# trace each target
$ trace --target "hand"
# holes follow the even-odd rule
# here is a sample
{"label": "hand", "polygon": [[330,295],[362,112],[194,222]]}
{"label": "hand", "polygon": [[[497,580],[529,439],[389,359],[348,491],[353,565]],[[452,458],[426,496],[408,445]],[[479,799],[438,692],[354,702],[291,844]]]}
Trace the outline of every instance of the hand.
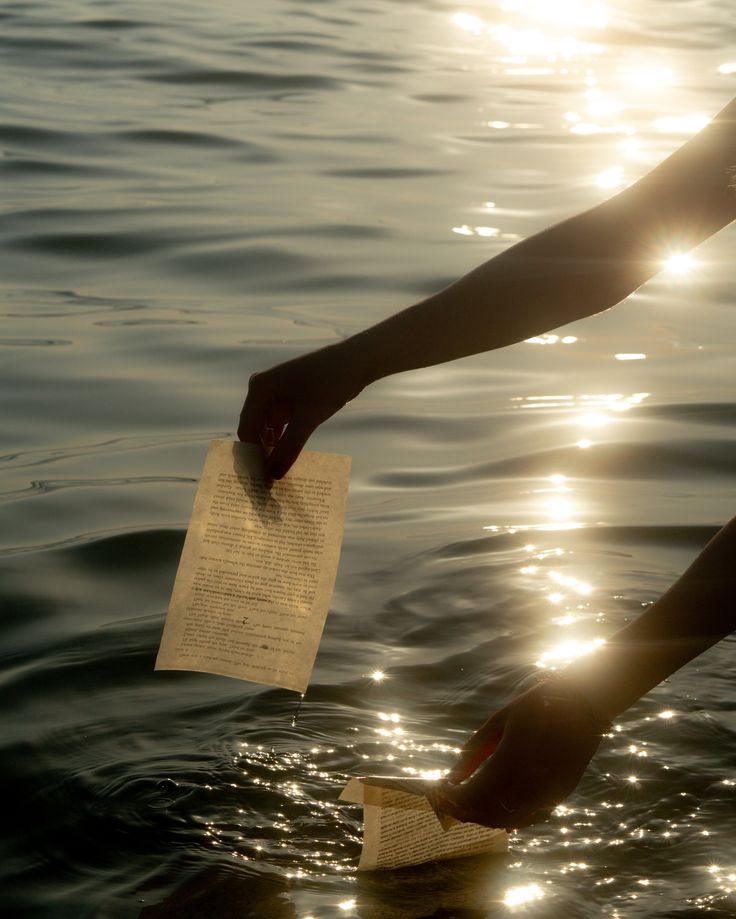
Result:
{"label": "hand", "polygon": [[553,678],[540,682],[494,714],[464,746],[441,791],[440,810],[463,821],[510,829],[524,827],[548,818],[552,809],[573,791],[609,726],[595,718],[580,697],[566,686],[564,680]]}
{"label": "hand", "polygon": [[294,463],[306,442],[317,426],[330,417],[363,389],[357,371],[357,362],[347,351],[347,343],[338,343],[298,357],[250,376],[248,392],[241,412],[238,433],[239,440],[262,445],[268,452],[265,465],[266,475],[272,479],[281,479]]}

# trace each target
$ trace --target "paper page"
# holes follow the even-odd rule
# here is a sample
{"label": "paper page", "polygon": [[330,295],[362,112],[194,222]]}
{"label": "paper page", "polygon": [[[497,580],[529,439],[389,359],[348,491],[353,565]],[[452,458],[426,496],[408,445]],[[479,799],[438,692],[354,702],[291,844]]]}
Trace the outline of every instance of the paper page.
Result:
{"label": "paper page", "polygon": [[336,576],[343,533],[350,463],[349,456],[304,451],[285,478],[267,488],[263,477],[261,451],[255,445],[219,440],[210,443],[181,557],[155,668],[209,672],[305,692],[321,637]]}
{"label": "paper page", "polygon": [[402,778],[363,777],[351,779],[340,796],[340,800],[363,804],[364,818],[364,839],[358,870],[393,869],[415,865],[430,861],[446,860],[485,853],[505,851],[508,837],[505,830],[451,820],[446,823],[449,829],[444,829],[430,802],[434,783]]}

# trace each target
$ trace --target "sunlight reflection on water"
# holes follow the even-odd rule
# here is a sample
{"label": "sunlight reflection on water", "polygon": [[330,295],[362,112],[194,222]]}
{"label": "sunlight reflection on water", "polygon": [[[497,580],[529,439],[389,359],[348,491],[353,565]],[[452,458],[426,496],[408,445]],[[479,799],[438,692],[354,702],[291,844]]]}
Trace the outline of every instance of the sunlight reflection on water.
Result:
{"label": "sunlight reflection on water", "polygon": [[733,300],[726,247],[709,261],[662,247],[663,279],[613,315],[538,336],[485,362],[438,368],[380,385],[318,434],[314,448],[354,452],[355,471],[341,575],[312,685],[298,718],[284,694],[188,675],[154,683],[149,668],[206,439],[232,430],[247,373],[372,322],[548,223],[624,188],[706,122],[732,92],[736,63],[725,60],[723,8],[713,4],[673,4],[666,24],[657,5],[508,0],[471,12],[439,6],[300,4],[287,14],[274,4],[185,5],[159,23],[157,8],[112,1],[106,8],[41,1],[27,18],[17,3],[2,23],[8,123],[1,128],[7,203],[0,228],[12,254],[4,281],[3,429],[12,440],[3,459],[4,615],[8,609],[5,740],[11,843],[4,851],[18,902],[36,915],[131,915],[131,902],[174,887],[192,864],[247,867],[243,905],[263,874],[284,876],[299,919],[405,919],[445,908],[535,915],[538,910],[626,919],[731,907],[735,868],[723,854],[733,837],[732,704],[722,676],[730,665],[721,649],[693,673],[658,689],[615,727],[577,793],[548,823],[515,835],[507,860],[427,869],[398,881],[355,877],[360,820],[335,800],[347,776],[365,771],[441,777],[472,730],[534,673],[594,651],[616,627],[639,612],[703,544],[732,498],[733,357],[724,317]]}

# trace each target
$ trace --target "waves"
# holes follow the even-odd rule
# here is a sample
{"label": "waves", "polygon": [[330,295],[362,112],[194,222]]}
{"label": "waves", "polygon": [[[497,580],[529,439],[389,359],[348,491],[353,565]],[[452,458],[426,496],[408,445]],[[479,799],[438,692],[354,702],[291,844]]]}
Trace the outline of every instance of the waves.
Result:
{"label": "waves", "polygon": [[[568,44],[565,58],[513,46],[554,29],[533,3],[478,12],[492,32],[462,30],[447,4],[248,3],[172,4],[6,3],[0,13],[0,180],[0,630],[0,774],[5,790],[2,908],[17,917],[132,917],[168,896],[172,912],[235,902],[255,915],[328,915],[355,898],[359,916],[410,919],[443,911],[486,918],[514,890],[532,882],[548,893],[539,905],[586,919],[609,913],[680,916],[728,903],[725,841],[734,838],[732,647],[726,642],[640,702],[620,723],[565,812],[513,842],[509,859],[432,867],[396,878],[355,879],[360,830],[356,812],[335,803],[348,774],[446,768],[468,733],[545,666],[559,666],[631,618],[665,589],[733,510],[734,425],[731,240],[710,244],[691,279],[664,277],[615,311],[568,330],[575,341],[531,344],[389,380],[371,387],[314,436],[311,447],[354,454],[351,494],[340,575],[312,683],[302,707],[291,693],[201,674],[153,673],[153,663],[206,443],[233,434],[249,373],[362,328],[448,283],[505,245],[602,198],[598,176],[617,164],[626,183],[680,142],[653,126],[657,116],[720,108],[731,77],[722,72],[723,4],[673,5],[666,24],[652,4],[623,12],[604,30],[564,27],[601,51]],[[673,71],[671,88],[632,90],[624,78],[640,55]],[[621,351],[646,354],[640,361],[618,362]]]}

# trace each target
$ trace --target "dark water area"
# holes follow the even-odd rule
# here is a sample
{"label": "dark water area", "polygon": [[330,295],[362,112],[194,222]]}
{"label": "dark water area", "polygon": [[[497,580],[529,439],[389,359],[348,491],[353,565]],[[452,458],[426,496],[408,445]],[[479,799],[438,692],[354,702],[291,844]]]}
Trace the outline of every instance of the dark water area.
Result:
{"label": "dark water area", "polygon": [[641,175],[691,135],[736,94],[736,34],[731,4],[714,0],[546,4],[529,0],[476,4],[276,0],[212,5],[43,0],[0,4],[0,687],[0,774],[5,795],[0,843],[0,914],[31,919],[127,919],[173,895],[168,914],[302,919],[536,916],[677,918],[736,915],[736,704],[733,639],[727,639],[641,700],[620,719],[574,795],[546,824],[513,835],[508,855],[359,877],[360,814],[336,801],[347,776],[365,773],[427,774],[447,768],[467,734],[534,674],[585,653],[657,597],[735,510],[736,418],[733,231],[728,229],[683,260],[662,241],[663,273],[616,310],[502,351],[387,380],[373,387],[315,434],[312,448],[353,454],[353,474],[340,572],[315,670],[296,724],[294,693],[197,673],[153,673],[154,660],[201,465],[210,438],[232,436],[249,373],[316,345],[336,340],[420,298],[517,240],[594,203]]}

